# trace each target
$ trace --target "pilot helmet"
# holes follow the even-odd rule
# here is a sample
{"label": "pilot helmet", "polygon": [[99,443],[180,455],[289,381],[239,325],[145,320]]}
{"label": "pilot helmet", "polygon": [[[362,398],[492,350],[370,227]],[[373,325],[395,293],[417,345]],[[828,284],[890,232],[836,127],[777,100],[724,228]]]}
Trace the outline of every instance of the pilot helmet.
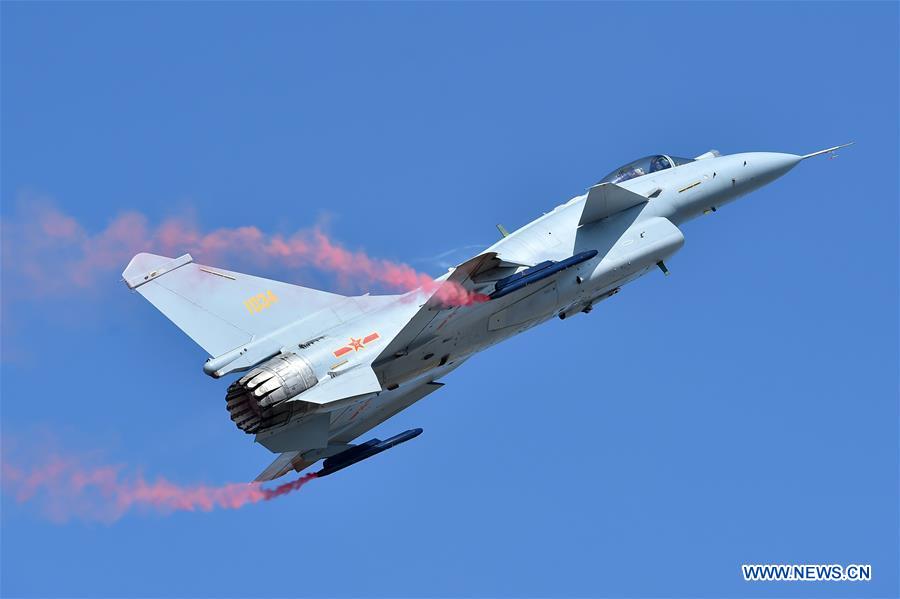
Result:
{"label": "pilot helmet", "polygon": [[654,158],[651,163],[651,172],[655,172],[661,170],[663,170],[670,167],[668,160],[665,156],[659,155]]}

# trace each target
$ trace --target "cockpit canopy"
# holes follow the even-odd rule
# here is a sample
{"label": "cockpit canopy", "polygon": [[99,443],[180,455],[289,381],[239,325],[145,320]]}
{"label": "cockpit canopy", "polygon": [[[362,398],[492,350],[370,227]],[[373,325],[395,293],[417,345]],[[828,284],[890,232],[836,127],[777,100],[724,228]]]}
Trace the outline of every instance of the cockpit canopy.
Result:
{"label": "cockpit canopy", "polygon": [[622,166],[615,170],[599,181],[599,183],[619,183],[645,175],[689,163],[694,161],[694,159],[669,156],[665,155],[652,155],[634,161]]}

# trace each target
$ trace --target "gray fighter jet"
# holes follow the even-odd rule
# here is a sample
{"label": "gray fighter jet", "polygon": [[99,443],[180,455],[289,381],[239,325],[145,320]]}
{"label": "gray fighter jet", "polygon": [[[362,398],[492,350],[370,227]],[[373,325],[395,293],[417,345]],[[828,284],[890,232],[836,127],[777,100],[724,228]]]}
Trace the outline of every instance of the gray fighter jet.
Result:
{"label": "gray fighter jet", "polygon": [[193,263],[190,254],[175,259],[144,253],[134,256],[122,275],[128,287],[142,295],[211,355],[202,370],[213,378],[242,373],[227,389],[226,407],[237,427],[280,456],[255,479],[267,481],[325,460],[319,476],[327,475],[417,436],[422,429],[408,430],[384,441],[375,439],[353,446],[354,439],[441,387],[440,379],[479,351],[554,317],[569,318],[618,293],[623,285],[657,268],[667,274],[666,262],[685,242],[680,225],[776,180],[806,158],[832,153],[844,145],[805,155],[757,152],[726,155],[711,151],[692,159],[665,155],[647,156],[616,169],[587,191],[510,234],[498,224],[502,239],[441,277],[437,281],[480,300],[473,303],[448,301],[440,286],[394,295],[348,297]]}

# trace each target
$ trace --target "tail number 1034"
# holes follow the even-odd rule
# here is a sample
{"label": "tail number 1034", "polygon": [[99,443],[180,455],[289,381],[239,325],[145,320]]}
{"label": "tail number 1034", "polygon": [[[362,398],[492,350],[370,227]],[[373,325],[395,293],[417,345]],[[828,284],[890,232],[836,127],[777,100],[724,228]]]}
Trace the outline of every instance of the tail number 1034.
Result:
{"label": "tail number 1034", "polygon": [[259,313],[269,307],[274,303],[278,301],[278,298],[270,289],[264,293],[260,293],[244,301],[244,305],[251,314]]}

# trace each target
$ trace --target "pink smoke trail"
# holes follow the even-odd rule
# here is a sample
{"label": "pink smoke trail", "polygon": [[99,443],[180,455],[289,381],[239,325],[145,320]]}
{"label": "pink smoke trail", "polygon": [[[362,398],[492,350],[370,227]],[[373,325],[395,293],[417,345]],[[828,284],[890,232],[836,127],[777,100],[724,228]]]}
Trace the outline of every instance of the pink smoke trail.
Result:
{"label": "pink smoke trail", "polygon": [[298,490],[315,477],[315,473],[309,473],[295,480],[270,489],[264,488],[259,483],[236,483],[219,486],[199,485],[178,485],[161,477],[150,483],[140,474],[130,477],[122,476],[120,467],[112,466],[89,467],[72,458],[53,455],[43,464],[35,468],[23,469],[4,462],[2,466],[2,489],[14,496],[18,502],[38,501],[44,514],[53,521],[63,522],[73,518],[111,522],[120,518],[132,509],[144,509],[166,514],[179,511],[210,511],[216,509],[237,509],[250,504],[267,501]]}
{"label": "pink smoke trail", "polygon": [[102,231],[91,233],[73,217],[47,204],[31,208],[23,219],[2,221],[4,271],[18,273],[29,283],[30,290],[37,293],[54,294],[91,287],[99,280],[117,276],[135,253],[146,251],[174,257],[189,251],[199,262],[223,266],[229,261],[275,264],[288,268],[312,267],[352,280],[359,286],[379,284],[398,291],[409,291],[420,288],[448,306],[468,305],[488,300],[486,296],[472,292],[455,282],[439,282],[405,264],[373,258],[361,251],[352,251],[333,241],[320,229],[300,230],[290,235],[268,234],[253,226],[202,230],[188,218],[171,218],[154,227],[142,213],[128,212],[115,217]]}

